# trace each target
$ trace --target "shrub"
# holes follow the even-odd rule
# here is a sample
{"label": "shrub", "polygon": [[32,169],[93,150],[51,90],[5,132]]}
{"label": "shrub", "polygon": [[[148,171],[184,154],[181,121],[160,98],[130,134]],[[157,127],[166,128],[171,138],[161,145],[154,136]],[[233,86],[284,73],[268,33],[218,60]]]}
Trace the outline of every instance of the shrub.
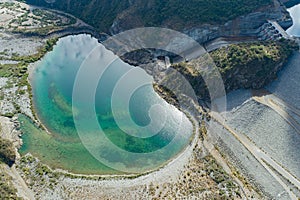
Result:
{"label": "shrub", "polygon": [[15,151],[12,143],[8,140],[1,138],[0,139],[0,162],[3,162],[10,166],[12,166],[14,164],[16,157]]}

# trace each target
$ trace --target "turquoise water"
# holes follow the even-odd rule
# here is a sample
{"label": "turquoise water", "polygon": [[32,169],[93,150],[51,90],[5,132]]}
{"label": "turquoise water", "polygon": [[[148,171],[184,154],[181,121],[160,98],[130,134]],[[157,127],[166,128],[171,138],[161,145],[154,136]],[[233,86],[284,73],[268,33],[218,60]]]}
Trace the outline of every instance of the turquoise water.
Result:
{"label": "turquoise water", "polygon": [[[53,51],[48,53],[38,64],[32,76],[32,81],[34,106],[39,118],[49,131],[51,135],[33,125],[31,121],[24,116],[20,116],[21,128],[24,133],[22,137],[24,143],[21,149],[21,154],[31,153],[53,168],[60,168],[77,173],[90,174],[115,174],[127,172],[142,172],[154,169],[164,164],[187,146],[193,133],[193,127],[187,118],[174,107],[168,104],[155,93],[151,83],[139,86],[131,95],[127,105],[125,97],[127,92],[124,88],[116,94],[113,93],[118,86],[120,80],[126,77],[126,81],[129,85],[141,80],[150,78],[145,73],[138,77],[130,72],[136,69],[117,58],[107,67],[97,84],[93,102],[85,102],[72,98],[74,86],[77,74],[84,60],[92,60],[90,53],[96,46],[98,60],[93,65],[104,69],[105,60],[115,56],[98,43],[96,39],[84,34],[75,36],[70,36],[60,39]],[[97,126],[90,120],[89,115],[95,115],[97,119]],[[86,106],[93,104],[93,114],[86,110]],[[93,87],[82,88],[83,95]],[[88,78],[95,72],[91,70],[86,74]],[[117,109],[113,110],[114,104]],[[81,90],[76,92],[81,94]],[[89,139],[89,143],[85,142]]]}

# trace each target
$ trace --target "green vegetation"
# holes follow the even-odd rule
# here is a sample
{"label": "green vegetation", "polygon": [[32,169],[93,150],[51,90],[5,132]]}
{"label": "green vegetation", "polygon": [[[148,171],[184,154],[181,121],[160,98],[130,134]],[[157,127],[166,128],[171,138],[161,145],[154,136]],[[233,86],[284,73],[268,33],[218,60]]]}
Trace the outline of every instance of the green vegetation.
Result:
{"label": "green vegetation", "polygon": [[0,6],[4,8],[9,8],[14,7],[15,4],[12,2],[0,2]]}
{"label": "green vegetation", "polygon": [[25,72],[26,74],[27,69],[26,65],[22,64],[24,63],[20,63],[18,64],[6,64],[0,65],[0,76],[3,77],[13,77],[11,76],[17,77],[21,77]]}
{"label": "green vegetation", "polygon": [[54,45],[57,43],[58,39],[59,38],[52,38],[48,40],[47,39],[45,46],[39,49],[37,53],[32,55],[26,56],[21,56],[14,54],[12,55],[11,60],[16,61],[18,61],[26,65],[27,64],[35,62],[39,60],[48,52],[52,50]]}
{"label": "green vegetation", "polygon": [[20,199],[22,198],[18,198],[16,194],[17,190],[13,187],[11,180],[11,177],[7,175],[1,168],[4,167],[0,165],[0,199],[15,200]]}
{"label": "green vegetation", "polygon": [[[53,38],[46,41],[45,45],[39,49],[36,54],[23,56],[14,53],[10,56],[5,50],[6,58],[3,60],[9,60],[16,61],[16,64],[0,64],[0,77],[4,77],[9,78],[9,80],[4,88],[6,89],[14,87],[19,87],[16,91],[16,95],[24,95],[26,92],[23,87],[26,86],[27,91],[31,91],[31,86],[28,82],[28,72],[27,74],[28,65],[39,60],[49,51],[51,51],[58,40],[58,38]],[[16,114],[21,113],[21,109],[19,105],[15,101],[8,97],[6,100],[11,100],[15,110],[2,114],[7,117],[12,118]],[[4,95],[1,90],[0,99],[4,100],[5,99]],[[29,97],[32,98],[31,92],[29,92]],[[33,108],[32,104],[30,108]],[[0,58],[1,60],[1,55]]]}
{"label": "green vegetation", "polygon": [[21,56],[15,53],[8,59],[10,60],[19,62],[16,64],[0,64],[0,77],[12,77],[18,79],[19,86],[23,86],[28,85],[27,80],[28,75],[27,70],[27,66],[31,63],[35,62],[41,59],[47,52],[51,51],[58,40],[58,38],[54,38],[47,40],[45,45],[39,49],[37,53],[32,55]]}
{"label": "green vegetation", "polygon": [[245,68],[245,66],[253,69],[258,65],[265,68],[270,68],[272,64],[286,60],[288,57],[297,47],[291,42],[286,43],[286,42],[282,40],[277,42],[273,41],[268,42],[246,43],[236,45],[234,44],[229,46],[225,48],[222,48],[211,53],[211,55],[217,66],[221,71],[222,74],[226,74],[229,71],[235,68]]}
{"label": "green vegetation", "polygon": [[4,139],[0,137],[0,162],[6,163],[7,165],[12,166],[14,164],[16,157],[15,151],[12,143],[8,140]]}
{"label": "green vegetation", "polygon": [[75,16],[80,18],[84,20],[90,24],[102,30],[104,26],[106,31],[112,24],[117,15],[129,7],[129,2],[126,0],[98,0],[94,1],[90,0],[73,0],[69,1],[61,0],[57,0],[53,3],[50,4],[43,0],[26,0],[27,3],[56,9],[73,14]]}
{"label": "green vegetation", "polygon": [[225,0],[221,1],[217,0],[191,0],[187,1],[177,0],[148,0],[150,1],[139,0],[135,1],[130,5],[127,0],[69,0],[71,1],[58,0],[50,4],[43,0],[26,0],[27,3],[39,5],[61,10],[68,12],[82,19],[93,26],[103,31],[108,31],[116,17],[122,15],[119,13],[124,13],[125,19],[123,19],[124,23],[131,23],[132,27],[143,25],[148,26],[159,26],[169,24],[179,29],[187,25],[186,23],[192,24],[207,23],[223,23],[238,16],[249,13],[254,10],[271,3],[271,0],[254,0],[250,1],[244,0]]}
{"label": "green vegetation", "polygon": [[75,18],[66,14],[58,12],[49,12],[48,10],[35,8],[33,9],[27,9],[26,7],[22,7],[20,3],[10,2],[0,2],[0,9],[6,8],[15,13],[13,18],[7,21],[8,23],[4,26],[2,28],[14,33],[20,33],[30,35],[36,35],[45,36],[49,34],[54,31],[61,30],[63,26],[67,26],[74,25],[77,21]]}
{"label": "green vegetation", "polygon": [[211,55],[217,66],[222,76],[225,83],[227,89],[230,90],[240,88],[249,88],[258,89],[262,87],[270,81],[276,77],[276,74],[291,55],[298,47],[294,42],[285,40],[279,40],[281,41],[276,41],[251,43],[247,43],[235,45],[231,45],[225,48],[222,48],[211,53]]}
{"label": "green vegetation", "polygon": [[179,102],[179,101],[174,93],[166,87],[162,85],[154,84],[153,87],[155,91],[156,92],[170,104],[176,106],[178,108],[180,107]]}
{"label": "green vegetation", "polygon": [[[221,199],[233,199],[233,195],[234,193],[236,197],[241,198],[238,185],[236,183],[235,184],[231,178],[224,170],[216,161],[216,160],[210,155],[203,158],[205,165],[205,167],[206,171],[218,186],[219,188],[220,186],[219,194],[221,197]],[[229,192],[229,194],[226,193]]]}
{"label": "green vegetation", "polygon": [[206,164],[206,169],[208,174],[211,174],[211,178],[218,184],[226,180],[230,180],[229,175],[223,170],[221,166],[217,164],[216,160],[211,156],[210,155],[205,157],[204,156],[204,161]]}
{"label": "green vegetation", "polygon": [[[210,53],[211,59],[206,54],[204,57],[190,63],[182,63],[172,66],[187,78],[195,90],[197,95],[201,98],[208,98],[208,91],[203,80],[201,71],[195,69],[195,64],[202,66],[207,66],[210,61],[208,60],[214,61],[223,79],[226,91],[230,91],[241,88],[250,89],[260,89],[271,81],[275,79],[278,71],[282,68],[294,51],[298,49],[298,47],[294,42],[287,40],[281,40],[279,41],[256,42],[250,43],[233,44]],[[170,74],[166,79],[169,81],[174,81]],[[215,78],[212,73],[208,78]]]}
{"label": "green vegetation", "polygon": [[229,20],[250,12],[260,7],[267,5],[272,2],[269,0],[255,0],[251,1],[239,0],[225,0],[221,1],[217,0],[191,0],[187,2],[180,0],[155,0],[155,6],[151,7],[147,12],[139,9],[138,13],[141,17],[147,26],[154,26],[161,25],[162,22],[167,21],[174,21],[175,18],[178,25],[181,26],[185,25],[187,23],[195,24],[204,23],[224,23]]}
{"label": "green vegetation", "polygon": [[52,26],[38,27],[40,28],[28,29],[20,29],[14,28],[14,31],[13,29],[12,33],[21,34],[30,35],[28,36],[33,35],[37,35],[42,37],[45,36],[49,35],[50,31],[51,32],[57,31],[61,29],[60,27],[54,26],[50,25]]}
{"label": "green vegetation", "polygon": [[[55,12],[52,13],[45,10],[39,9],[35,9],[31,12],[36,16],[32,17],[37,20],[41,21],[42,25],[46,25],[50,23],[51,24],[54,26],[62,26],[71,25],[76,23],[76,19],[75,18],[63,13],[59,13]],[[65,22],[63,22],[61,18],[61,17],[64,17],[68,20]]]}

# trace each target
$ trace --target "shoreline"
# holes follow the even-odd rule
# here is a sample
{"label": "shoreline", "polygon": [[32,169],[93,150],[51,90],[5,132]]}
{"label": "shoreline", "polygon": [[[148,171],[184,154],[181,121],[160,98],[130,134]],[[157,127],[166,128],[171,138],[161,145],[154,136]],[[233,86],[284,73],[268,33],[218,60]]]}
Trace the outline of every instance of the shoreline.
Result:
{"label": "shoreline", "polygon": [[[185,154],[190,151],[192,152],[195,145],[190,144],[192,143],[195,144],[199,138],[199,126],[197,122],[191,114],[187,114],[185,111],[179,110],[191,123],[193,127],[193,132],[191,136],[189,141],[190,141],[181,151],[169,160],[165,162],[160,166],[152,170],[146,171],[140,174],[115,174],[86,174],[74,173],[70,171],[63,169],[58,168],[54,169],[48,165],[43,163],[43,165],[47,166],[48,167],[54,172],[62,172],[62,173],[81,177],[83,176],[89,178],[97,177],[102,178],[113,178],[111,179],[118,178],[128,178],[128,179],[141,177],[150,174],[154,173],[163,169],[167,167],[173,163],[177,161]],[[47,132],[47,134],[52,135],[51,131],[43,124],[36,111],[34,107],[32,109],[34,113],[33,113],[36,118],[35,120],[29,117],[29,119],[31,119],[33,123],[37,125],[37,128],[41,128]],[[32,73],[37,68],[33,68],[37,66],[38,65],[34,62],[35,66],[31,68],[30,73]],[[178,108],[174,106],[174,108],[178,110]],[[36,158],[39,160],[38,156]],[[32,74],[31,74],[31,78],[32,78]]]}
{"label": "shoreline", "polygon": [[[139,185],[152,182],[153,180],[157,181],[158,179],[165,181],[165,179],[171,179],[175,181],[177,175],[181,171],[185,170],[185,164],[189,162],[194,152],[194,147],[199,143],[201,143],[201,139],[199,139],[199,125],[194,115],[190,116],[192,119],[189,118],[183,111],[179,109],[179,111],[184,113],[188,117],[190,121],[194,120],[196,122],[197,126],[192,123],[194,130],[196,127],[196,132],[191,137],[191,144],[187,144],[187,146],[174,157],[158,168],[141,174],[115,175],[90,175],[73,173],[62,169],[53,169],[47,165],[53,172],[61,172],[63,177],[70,178],[66,175],[73,175],[79,183],[79,187],[85,184],[84,180],[85,181],[93,181],[93,178],[105,178],[102,180],[98,180],[99,184],[106,184],[110,186],[110,187],[125,186],[125,187],[130,184]],[[43,38],[46,39],[55,37],[62,38],[71,35],[85,34],[90,35],[95,38],[102,44],[99,33],[99,38],[95,36],[93,30],[84,29],[78,29],[74,28],[69,29],[65,29],[54,32]],[[40,119],[34,106],[33,96],[33,92],[32,88],[27,88],[30,98],[30,107],[34,118],[29,117],[39,128],[44,129],[47,133],[51,135],[51,133],[42,122],[43,120]],[[32,87],[32,75],[37,66],[38,60],[37,62],[31,63],[28,67],[28,84]],[[80,179],[83,180],[83,183],[80,182]],[[172,170],[175,169],[176,173]],[[25,35],[24,37],[30,37]],[[40,161],[43,165],[46,165]],[[18,170],[19,174],[21,172]],[[243,174],[245,176],[243,171],[242,175]],[[222,153],[221,151],[218,153]]]}
{"label": "shoreline", "polygon": [[[201,142],[199,139],[199,131],[194,135],[192,143],[187,146],[184,150],[171,160],[170,160],[164,165],[154,170],[146,172],[142,174],[118,175],[92,175],[78,174],[72,173],[57,169],[53,170],[46,165],[42,163],[42,166],[47,166],[50,170],[50,174],[58,174],[57,179],[58,187],[64,186],[68,185],[69,187],[82,188],[85,190],[92,187],[93,189],[99,188],[107,190],[103,195],[112,195],[111,192],[113,191],[117,192],[119,187],[125,190],[132,188],[141,188],[146,185],[150,186],[153,184],[157,185],[162,183],[167,184],[172,184],[176,183],[178,179],[188,168],[189,164],[193,159],[194,150]],[[198,124],[194,130],[199,130]],[[198,120],[191,118],[195,123]],[[40,162],[39,160],[35,161],[39,164]],[[31,169],[36,170],[34,167]],[[29,166],[30,169],[33,166]],[[48,195],[51,193],[47,193]]]}
{"label": "shoreline", "polygon": [[[191,136],[189,141],[190,141],[181,151],[172,158],[164,163],[160,166],[152,170],[150,170],[140,174],[120,174],[122,175],[114,174],[104,174],[106,175],[98,174],[86,174],[74,173],[70,171],[63,169],[58,168],[54,169],[53,169],[49,166],[48,165],[43,163],[43,165],[45,165],[55,172],[61,172],[63,173],[81,177],[84,176],[88,178],[94,177],[109,178],[136,178],[148,175],[154,173],[163,169],[172,163],[177,161],[186,151],[192,151],[191,144],[189,143],[195,143],[198,141],[193,141],[198,139],[199,137],[199,132],[197,127],[196,129],[196,120],[193,121],[194,116],[186,111],[179,109],[176,106],[172,105],[176,109],[180,111],[191,123],[193,127],[193,132]],[[37,127],[38,128],[40,128],[46,132],[47,134],[52,135],[51,131],[43,124],[43,119],[42,121],[38,115],[38,114],[34,105],[33,95],[33,84],[32,86],[33,74],[36,69],[37,69],[38,65],[41,60],[35,62],[30,64],[28,67],[28,76],[27,80],[29,85],[30,85],[30,91],[28,91],[30,95],[32,113],[35,119],[32,119],[32,118],[28,116]],[[94,36],[89,33],[79,33],[75,32],[77,33],[71,34],[72,37],[73,36],[81,34],[85,34],[95,38]],[[63,35],[58,39],[69,36],[70,34],[66,35]],[[47,52],[44,56],[48,53],[50,52]],[[39,161],[38,157],[37,158]]]}
{"label": "shoreline", "polygon": [[[176,108],[186,116],[193,125],[193,133],[190,139],[191,141],[178,154],[158,168],[141,174],[115,175],[90,175],[73,173],[62,169],[53,169],[40,161],[39,162],[50,168],[52,172],[57,172],[62,173],[57,182],[66,180],[60,180],[62,177],[68,181],[72,182],[72,178],[68,177],[69,174],[74,176],[74,181],[81,187],[86,187],[87,182],[91,181],[92,184],[94,180],[93,178],[104,178],[104,180],[95,180],[95,183],[106,185],[108,187],[123,187],[128,188],[133,185],[136,186],[140,186],[151,183],[155,181],[167,181],[176,182],[178,174],[186,171],[185,165],[188,164],[193,157],[195,146],[199,144],[203,146],[203,142],[199,137],[199,121],[194,118],[198,116],[188,116],[184,111],[179,109],[175,106]],[[19,35],[29,38],[32,37],[40,37],[42,40],[54,38],[54,37],[61,38],[73,35],[85,34],[90,35],[95,38],[101,43],[108,35],[102,35],[89,27],[71,27],[53,32],[45,36],[35,35],[37,36],[19,33]],[[51,133],[43,123],[39,117],[35,108],[33,98],[32,77],[39,61],[37,61],[28,65],[28,74],[27,81],[30,86],[27,90],[30,97],[30,107],[33,117],[27,116],[40,128],[44,130],[51,135]],[[17,169],[16,173],[20,174],[21,173],[20,169]],[[235,178],[235,175],[230,175],[230,177]],[[19,136],[19,138],[22,143],[22,139]],[[245,187],[241,187],[242,191]],[[241,173],[245,176],[244,172]],[[44,55],[41,59],[43,59]]]}
{"label": "shoreline", "polygon": [[41,59],[36,62],[29,64],[27,73],[28,73],[27,81],[30,87],[29,86],[28,91],[30,98],[30,107],[33,117],[32,119],[31,117],[26,115],[27,117],[33,121],[38,128],[42,128],[47,134],[52,135],[50,131],[47,128],[42,122],[42,121],[39,117],[34,104],[33,96],[34,96],[32,83],[33,75],[34,72],[37,68],[38,63],[42,61],[41,60],[46,54],[50,52],[50,51],[46,53]]}
{"label": "shoreline", "polygon": [[189,120],[194,120],[193,126],[194,128],[193,133],[191,137],[191,143],[188,144],[185,148],[172,158],[160,166],[152,170],[147,171],[142,173],[134,174],[103,174],[105,175],[97,174],[87,174],[73,173],[69,171],[62,169],[56,168],[58,169],[53,169],[49,166],[47,164],[41,163],[51,169],[54,172],[62,173],[63,176],[70,175],[75,176],[75,178],[80,178],[84,177],[88,180],[91,178],[98,178],[103,179],[106,181],[112,180],[116,181],[118,180],[123,181],[125,177],[125,179],[130,180],[145,177],[149,175],[149,176],[155,173],[166,170],[168,171],[170,170],[168,169],[173,167],[178,168],[175,166],[181,165],[183,166],[189,162],[181,163],[180,160],[181,159],[187,162],[190,158],[190,154],[192,154],[195,147],[198,142],[199,137],[200,133],[196,130],[199,130],[199,125],[195,126],[194,124],[196,121],[197,122],[194,117],[188,117]]}
{"label": "shoreline", "polygon": [[[89,178],[100,177],[100,178],[111,179],[119,178],[120,179],[125,178],[129,179],[134,178],[134,179],[152,174],[166,168],[177,160],[189,149],[190,145],[186,145],[188,146],[185,148],[175,156],[175,157],[168,161],[164,164],[156,169],[151,170],[143,173],[141,174],[125,174],[119,175],[111,174],[107,175],[95,174],[90,174],[92,175],[87,174],[73,173],[66,170],[57,168],[58,169],[53,169],[47,165],[43,164],[49,167],[49,168],[55,172],[63,172],[61,173],[77,176]],[[43,121],[39,118],[33,104],[32,110],[33,114],[36,118],[33,121],[38,127],[44,129],[49,135],[53,135],[52,134],[42,122]],[[30,94],[33,95],[32,88],[32,78],[34,71],[40,61],[40,60],[38,61],[30,64],[30,66],[28,69],[28,83],[29,83],[31,87]],[[70,32],[66,32],[66,34],[63,34],[58,37],[61,38],[69,36],[73,36],[81,34],[85,34],[95,38],[99,41],[99,39],[95,37],[95,36],[88,32],[76,32],[74,33]],[[199,135],[199,134],[196,136],[194,132],[191,137],[192,143],[195,143],[195,138],[197,139]],[[183,110],[183,113],[187,116],[189,120],[192,121],[191,120],[186,114]],[[53,35],[48,37],[54,37],[55,33],[53,33]],[[34,102],[32,98],[31,99],[32,103]],[[177,107],[173,105],[176,109],[178,109]],[[194,128],[195,130],[195,126],[192,122]],[[48,51],[46,54],[49,53]],[[194,116],[191,117],[194,118]]]}

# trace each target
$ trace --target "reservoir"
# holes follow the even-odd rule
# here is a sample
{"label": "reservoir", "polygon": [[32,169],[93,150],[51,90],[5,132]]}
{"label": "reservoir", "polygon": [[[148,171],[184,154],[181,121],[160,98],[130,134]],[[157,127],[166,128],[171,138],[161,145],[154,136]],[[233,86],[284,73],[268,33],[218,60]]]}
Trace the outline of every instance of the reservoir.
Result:
{"label": "reservoir", "polygon": [[[193,134],[193,126],[186,116],[175,107],[165,102],[153,89],[152,83],[142,85],[133,92],[128,100],[124,99],[121,94],[114,95],[115,89],[126,76],[128,83],[133,83],[142,78],[151,80],[150,76],[140,71],[141,76],[137,77],[130,71],[138,69],[125,63],[102,45],[94,38],[89,35],[82,34],[74,36],[68,36],[60,39],[52,51],[46,54],[44,58],[36,64],[31,76],[34,109],[39,119],[49,132],[37,127],[31,120],[21,114],[19,118],[21,125],[23,144],[20,150],[21,154],[31,153],[43,162],[53,168],[63,169],[74,173],[87,174],[111,174],[140,173],[159,168],[180,153],[189,143]],[[97,60],[94,64],[101,68],[107,67],[99,79],[94,96],[94,102],[82,102],[72,99],[73,91],[78,71],[86,60],[94,60],[89,56],[96,48]],[[96,127],[89,119],[89,115],[95,115],[98,123]],[[93,113],[89,113],[85,109],[87,104],[93,104]],[[103,65],[104,60],[115,58],[108,67]],[[91,88],[82,88],[85,92]],[[87,71],[87,76],[94,71]],[[87,145],[86,141],[87,138],[91,139]]]}

